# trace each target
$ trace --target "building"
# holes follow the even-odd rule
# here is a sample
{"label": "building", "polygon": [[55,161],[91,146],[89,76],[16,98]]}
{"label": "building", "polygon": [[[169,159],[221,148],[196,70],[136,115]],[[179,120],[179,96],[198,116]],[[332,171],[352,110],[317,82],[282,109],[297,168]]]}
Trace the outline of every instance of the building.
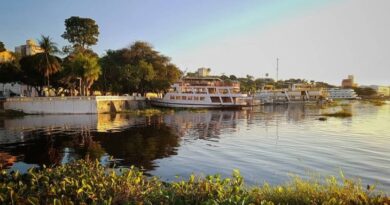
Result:
{"label": "building", "polygon": [[3,63],[11,61],[15,58],[14,57],[12,53],[8,51],[3,51],[1,52],[0,53],[0,63]]}
{"label": "building", "polygon": [[4,84],[0,83],[0,98],[2,97],[6,97],[21,96],[34,97],[38,96],[38,92],[32,87],[27,85],[16,83],[6,83]]}
{"label": "building", "polygon": [[44,52],[42,48],[37,45],[35,41],[30,39],[26,41],[26,45],[23,45],[15,47],[15,53],[17,53],[21,55],[21,57],[33,55]]}
{"label": "building", "polygon": [[343,79],[342,82],[342,87],[345,88],[354,88],[358,86],[356,82],[355,84],[355,81],[353,80],[355,80],[353,75],[348,75],[348,78],[347,79]]}
{"label": "building", "polygon": [[209,68],[199,68],[197,71],[198,78],[199,77],[205,77],[209,76],[211,69]]}

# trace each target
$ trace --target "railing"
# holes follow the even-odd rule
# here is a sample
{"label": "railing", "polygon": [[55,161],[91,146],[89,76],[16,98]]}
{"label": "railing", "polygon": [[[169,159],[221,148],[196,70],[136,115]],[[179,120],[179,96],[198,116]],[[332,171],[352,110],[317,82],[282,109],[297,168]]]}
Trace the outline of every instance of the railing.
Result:
{"label": "railing", "polygon": [[41,101],[59,101],[78,100],[94,100],[98,101],[113,100],[145,100],[145,98],[144,97],[134,96],[63,96],[65,97],[60,96],[58,97],[17,97],[7,98],[6,101],[11,102],[22,102]]}

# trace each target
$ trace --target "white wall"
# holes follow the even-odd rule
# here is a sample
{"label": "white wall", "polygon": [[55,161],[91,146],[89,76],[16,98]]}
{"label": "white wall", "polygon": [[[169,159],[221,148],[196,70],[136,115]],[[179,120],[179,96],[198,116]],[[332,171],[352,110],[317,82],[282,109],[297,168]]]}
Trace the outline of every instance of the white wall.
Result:
{"label": "white wall", "polygon": [[21,111],[28,114],[84,114],[106,112],[98,109],[98,101],[131,101],[138,100],[142,101],[145,99],[140,97],[124,96],[85,96],[81,97],[26,97],[8,98],[4,104],[4,110],[14,110]]}

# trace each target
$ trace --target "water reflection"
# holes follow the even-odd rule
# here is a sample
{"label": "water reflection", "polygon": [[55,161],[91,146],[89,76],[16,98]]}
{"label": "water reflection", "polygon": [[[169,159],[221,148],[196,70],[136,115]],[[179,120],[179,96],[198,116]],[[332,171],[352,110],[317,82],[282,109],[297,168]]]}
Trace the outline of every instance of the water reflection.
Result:
{"label": "water reflection", "polygon": [[195,112],[191,111],[181,111],[171,114],[149,117],[142,117],[126,114],[75,115],[34,115],[17,118],[4,118],[0,120],[2,129],[0,135],[0,163],[4,166],[9,166],[18,160],[28,164],[44,165],[56,165],[78,159],[88,158],[93,159],[101,159],[105,156],[113,156],[116,160],[116,164],[120,166],[134,165],[151,171],[156,167],[154,160],[176,155],[183,135],[185,141],[204,140],[217,142],[222,134],[238,132],[240,124],[253,124],[259,118],[267,123],[281,115],[286,115],[287,120],[299,121],[304,119],[309,109],[302,105],[281,105],[279,106],[269,106],[261,107],[255,110],[231,111],[216,110]]}
{"label": "water reflection", "polygon": [[291,105],[266,106],[258,108],[239,111],[228,111],[216,110],[195,112],[191,111],[180,111],[175,113],[160,116],[142,117],[126,114],[73,115],[34,115],[17,118],[0,118],[0,162],[2,166],[12,166],[13,162],[20,161],[34,165],[56,165],[78,159],[101,159],[105,156],[113,156],[116,160],[116,165],[123,166],[134,165],[149,170],[156,169],[155,160],[175,155],[183,137],[185,141],[204,140],[217,142],[222,134],[238,132],[240,124],[252,125],[259,119],[267,124],[275,119],[278,127],[278,118],[285,115],[287,120],[298,121],[303,120],[312,109],[317,115],[319,111],[317,107],[311,109],[301,104]]}
{"label": "water reflection", "polygon": [[[64,115],[28,116],[20,118],[0,118],[0,165],[19,169],[33,165],[55,165],[82,158],[99,159],[106,163],[108,156],[114,156],[116,166],[128,166],[133,165],[144,168],[148,173],[170,180],[177,174],[184,176],[193,173],[219,173],[229,175],[232,169],[239,168],[249,182],[260,182],[264,179],[272,183],[280,183],[286,180],[288,173],[305,175],[305,171],[310,170],[337,175],[340,169],[355,176],[372,181],[379,180],[390,186],[389,176],[390,164],[390,133],[387,128],[390,114],[390,106],[375,107],[369,104],[351,103],[341,106],[322,107],[317,105],[307,105],[297,104],[259,107],[238,111],[211,110],[207,111],[178,111],[157,116],[143,117],[126,114],[102,115]],[[323,113],[336,112],[340,110],[345,110],[353,113],[353,118],[330,118],[326,121],[318,121],[319,116]]]}

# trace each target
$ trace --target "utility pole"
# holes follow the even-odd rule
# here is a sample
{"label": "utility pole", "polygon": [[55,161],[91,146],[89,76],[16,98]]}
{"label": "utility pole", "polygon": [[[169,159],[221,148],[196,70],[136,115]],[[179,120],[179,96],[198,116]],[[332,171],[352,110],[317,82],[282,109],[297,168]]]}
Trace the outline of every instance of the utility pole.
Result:
{"label": "utility pole", "polygon": [[278,82],[278,74],[279,70],[278,66],[279,62],[279,58],[275,59],[277,60],[276,73],[276,82]]}

